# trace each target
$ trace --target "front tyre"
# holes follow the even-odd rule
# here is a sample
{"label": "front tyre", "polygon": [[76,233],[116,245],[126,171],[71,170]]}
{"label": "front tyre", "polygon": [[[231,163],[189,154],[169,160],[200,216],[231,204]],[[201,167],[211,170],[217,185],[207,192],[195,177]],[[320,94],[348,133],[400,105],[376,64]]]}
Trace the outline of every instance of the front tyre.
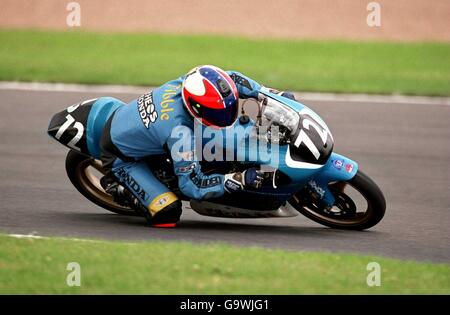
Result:
{"label": "front tyre", "polygon": [[102,162],[72,150],[70,150],[66,157],[66,172],[71,182],[82,195],[97,205],[115,213],[123,215],[129,215],[134,216],[138,215],[135,210],[130,208],[121,206],[114,201],[112,196],[106,193],[100,184],[100,179],[105,173],[102,167]]}
{"label": "front tyre", "polygon": [[[320,200],[315,198],[313,194],[302,190],[293,195],[289,202],[295,209],[307,217],[316,222],[329,227],[338,229],[361,230],[371,228],[381,221],[385,213],[386,203],[384,196],[379,187],[366,175],[358,170],[355,176],[347,182],[335,182],[330,184],[329,188],[336,200],[334,206],[330,208],[326,208],[321,204]],[[358,203],[358,199],[363,200]]]}

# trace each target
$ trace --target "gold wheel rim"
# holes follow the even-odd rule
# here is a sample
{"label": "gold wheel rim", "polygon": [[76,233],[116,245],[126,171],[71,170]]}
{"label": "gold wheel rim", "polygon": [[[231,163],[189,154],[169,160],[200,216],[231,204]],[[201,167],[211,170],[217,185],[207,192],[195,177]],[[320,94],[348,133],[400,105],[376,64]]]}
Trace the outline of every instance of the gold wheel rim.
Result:
{"label": "gold wheel rim", "polygon": [[92,168],[96,170],[103,175],[105,175],[105,171],[102,167],[101,161],[93,159],[87,159],[78,164],[76,171],[77,176],[80,183],[87,191],[88,193],[100,202],[105,204],[108,206],[120,211],[130,212],[134,213],[134,210],[130,209],[131,208],[121,206],[115,202],[114,203],[113,197],[105,192],[100,183],[100,179],[95,175],[91,169]]}

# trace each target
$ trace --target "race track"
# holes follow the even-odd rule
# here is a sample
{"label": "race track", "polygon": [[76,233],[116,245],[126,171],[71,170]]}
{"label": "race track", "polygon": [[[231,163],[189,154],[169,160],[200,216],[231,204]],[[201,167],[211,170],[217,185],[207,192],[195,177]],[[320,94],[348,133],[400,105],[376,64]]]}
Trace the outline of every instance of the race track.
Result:
{"label": "race track", "polygon": [[[90,203],[73,188],[65,174],[64,161],[67,149],[50,139],[45,132],[52,114],[78,101],[104,95],[96,92],[47,92],[16,90],[0,90],[1,117],[0,122],[0,233],[30,234],[132,240],[149,240],[156,239],[201,242],[223,242],[241,245],[251,245],[298,250],[325,250],[363,253],[427,261],[450,262],[450,106],[442,104],[420,104],[320,101],[302,100],[321,115],[327,123],[334,135],[336,152],[346,155],[359,162],[360,168],[377,182],[383,191],[387,201],[387,212],[383,222],[370,230],[362,232],[334,230],[323,227],[303,217],[276,219],[221,219],[200,216],[185,207],[182,220],[176,229],[153,229],[146,226],[142,218],[121,216],[110,213]],[[135,94],[109,94],[127,101],[136,98]]]}

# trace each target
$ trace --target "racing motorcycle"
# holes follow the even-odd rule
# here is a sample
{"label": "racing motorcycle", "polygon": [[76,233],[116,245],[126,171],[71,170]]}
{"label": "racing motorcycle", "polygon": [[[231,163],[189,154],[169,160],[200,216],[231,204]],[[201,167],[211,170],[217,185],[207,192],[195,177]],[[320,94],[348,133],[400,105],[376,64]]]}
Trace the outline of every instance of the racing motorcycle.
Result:
{"label": "racing motorcycle", "polygon": [[[155,176],[182,200],[190,203],[190,207],[200,215],[233,218],[252,218],[293,217],[300,213],[318,223],[333,228],[359,230],[368,229],[380,222],[385,213],[386,203],[382,191],[371,179],[360,170],[357,163],[349,158],[333,152],[333,136],[325,122],[312,110],[294,99],[277,94],[272,90],[263,87],[257,104],[257,114],[256,121],[251,120],[245,113],[244,104],[237,124],[252,124],[250,136],[260,141],[266,142],[272,151],[276,150],[278,155],[277,160],[256,158],[252,161],[239,160],[229,161],[200,161],[204,174],[213,173],[226,174],[245,170],[250,166],[256,166],[263,170],[264,178],[262,186],[258,189],[248,189],[218,198],[205,200],[189,200],[179,189],[170,153],[149,157],[146,161]],[[66,157],[66,172],[71,182],[80,193],[97,205],[120,215],[139,215],[139,211],[115,202],[112,196],[105,192],[100,183],[100,178],[105,174],[100,158],[100,140],[103,128],[107,120],[115,109],[126,104],[114,98],[109,97],[90,100],[75,104],[53,116],[48,127],[48,134],[70,149]],[[92,111],[97,111],[97,115],[88,115]]]}

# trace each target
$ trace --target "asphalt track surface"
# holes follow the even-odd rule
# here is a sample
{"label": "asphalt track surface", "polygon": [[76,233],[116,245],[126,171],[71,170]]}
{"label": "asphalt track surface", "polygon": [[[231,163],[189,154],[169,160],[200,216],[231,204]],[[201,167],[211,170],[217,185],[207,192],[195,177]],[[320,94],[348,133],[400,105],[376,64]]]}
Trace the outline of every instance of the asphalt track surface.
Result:
{"label": "asphalt track surface", "polygon": [[[370,230],[364,232],[335,230],[321,226],[300,215],[293,218],[259,219],[225,219],[200,216],[188,208],[184,209],[181,221],[176,229],[156,229],[147,227],[142,218],[115,215],[92,204],[76,191],[65,175],[64,162],[67,149],[47,136],[46,129],[52,114],[78,101],[100,96],[105,93],[51,92],[0,90],[0,233],[29,234],[86,238],[132,240],[182,240],[196,243],[217,242],[296,250],[319,250],[362,253],[425,261],[450,262],[450,106],[446,105],[325,101],[303,101],[324,118],[334,135],[336,152],[346,155],[357,161],[361,169],[381,186],[387,201],[387,212],[382,222]],[[137,94],[109,94],[127,101],[135,98]]]}

